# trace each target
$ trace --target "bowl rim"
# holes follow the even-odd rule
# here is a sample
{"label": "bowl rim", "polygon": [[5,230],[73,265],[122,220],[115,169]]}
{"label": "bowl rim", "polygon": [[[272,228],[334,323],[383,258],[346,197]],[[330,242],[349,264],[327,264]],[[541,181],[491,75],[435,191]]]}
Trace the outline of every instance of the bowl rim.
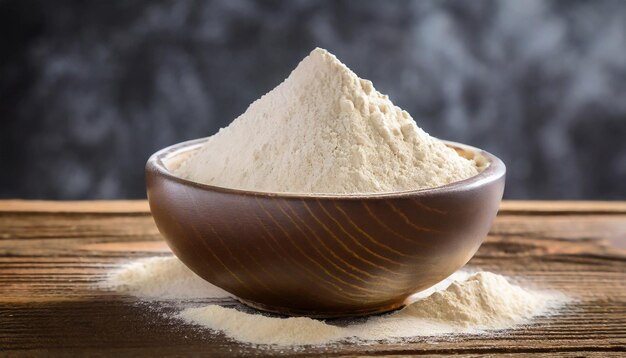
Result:
{"label": "bowl rim", "polygon": [[176,175],[166,167],[165,160],[169,159],[187,152],[200,148],[210,137],[204,137],[174,144],[159,150],[150,156],[145,167],[147,176],[151,171],[169,180],[188,186],[210,191],[249,196],[299,199],[345,199],[349,200],[415,197],[459,191],[467,191],[496,181],[506,174],[506,166],[498,157],[484,150],[464,144],[451,141],[442,140],[447,146],[473,152],[483,156],[489,164],[477,175],[441,186],[429,188],[390,192],[345,194],[317,193],[271,192],[232,188],[213,185],[196,182]]}

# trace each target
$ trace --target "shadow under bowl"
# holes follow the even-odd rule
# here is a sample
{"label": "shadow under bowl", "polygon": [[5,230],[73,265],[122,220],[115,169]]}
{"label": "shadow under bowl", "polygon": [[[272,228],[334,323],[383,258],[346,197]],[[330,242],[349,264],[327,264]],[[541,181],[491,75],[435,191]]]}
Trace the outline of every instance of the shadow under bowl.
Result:
{"label": "shadow under bowl", "polygon": [[490,153],[458,143],[444,142],[463,156],[485,162],[486,168],[476,176],[437,188],[391,193],[347,195],[323,195],[257,192],[225,188],[197,183],[176,176],[172,170],[205,142],[205,138],[177,144],[161,150],[151,156],[146,165],[147,193],[152,214],[159,230],[176,256],[199,276],[234,295],[245,304],[259,309],[281,314],[317,317],[357,316],[399,309],[409,295],[427,288],[444,279],[463,266],[471,259],[487,234],[496,215],[503,193],[505,178],[505,164]]}

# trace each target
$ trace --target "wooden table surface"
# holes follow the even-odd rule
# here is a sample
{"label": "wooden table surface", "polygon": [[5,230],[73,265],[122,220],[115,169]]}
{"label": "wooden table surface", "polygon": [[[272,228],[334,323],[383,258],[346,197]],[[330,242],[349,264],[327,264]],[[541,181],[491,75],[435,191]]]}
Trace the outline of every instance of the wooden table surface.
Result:
{"label": "wooden table surface", "polygon": [[[538,319],[530,326],[489,336],[417,339],[409,343],[360,345],[339,344],[321,348],[259,350],[227,339],[222,335],[188,326],[164,316],[175,311],[173,306],[164,305],[158,309],[139,303],[133,298],[99,290],[95,286],[107,273],[129,259],[165,254],[169,252],[154,224],[145,201],[73,202],[0,201],[0,356],[121,356],[188,355],[237,356],[254,354],[299,355],[318,353],[326,355],[353,355],[458,354],[462,355],[524,353],[575,356],[617,356],[626,354],[626,202],[504,202],[489,236],[469,265],[478,268],[512,276],[526,285],[556,289],[575,297],[577,301],[556,317]],[[233,307],[238,304],[229,298],[212,301]]]}

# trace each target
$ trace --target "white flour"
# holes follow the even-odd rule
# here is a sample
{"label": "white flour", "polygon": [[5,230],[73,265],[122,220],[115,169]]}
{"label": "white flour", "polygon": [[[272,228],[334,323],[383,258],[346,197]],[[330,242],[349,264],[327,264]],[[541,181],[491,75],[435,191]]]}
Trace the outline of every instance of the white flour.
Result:
{"label": "white flour", "polygon": [[[175,317],[189,323],[221,332],[236,340],[247,343],[285,346],[306,345],[321,345],[344,340],[364,342],[405,339],[413,337],[438,336],[456,334],[477,334],[494,330],[512,328],[529,322],[535,316],[549,314],[566,302],[566,297],[557,293],[529,290],[510,283],[502,276],[488,272],[480,272],[473,274],[458,272],[430,289],[413,295],[404,309],[387,315],[374,317],[337,326],[323,321],[303,317],[281,318],[270,317],[260,313],[253,314],[215,305],[184,309]],[[139,260],[125,266],[111,275],[104,286],[148,300],[178,300],[227,297],[227,293],[199,278],[174,257],[159,257]]]}
{"label": "white flour", "polygon": [[173,256],[166,257],[155,257],[133,261],[112,273],[103,284],[104,288],[109,288],[119,292],[146,299],[184,299],[229,297],[228,293],[200,278],[183,264],[180,260]]}
{"label": "white flour", "polygon": [[250,105],[246,112],[209,139],[200,150],[181,165],[176,171],[180,176],[199,182],[226,187],[262,191],[304,193],[336,193],[343,194],[402,191],[440,186],[476,175],[480,171],[475,162],[464,158],[419,128],[409,114],[393,104],[386,96],[375,90],[370,81],[360,79],[334,56],[319,47],[303,60],[284,82]]}
{"label": "white flour", "polygon": [[242,342],[257,344],[273,344],[287,346],[310,344],[315,345],[327,344],[345,337],[345,333],[343,328],[327,324],[322,321],[304,317],[276,318],[268,317],[261,314],[251,314],[242,312],[235,309],[222,307],[217,305],[209,305],[204,307],[185,309],[177,316],[188,322],[198,324],[204,327],[223,332],[228,336]]}
{"label": "white flour", "polygon": [[404,338],[458,334],[477,334],[486,331],[511,328],[526,323],[535,316],[549,313],[564,302],[564,298],[557,294],[527,290],[510,283],[502,276],[488,272],[479,272],[462,281],[453,283],[448,288],[417,301],[394,313],[369,319],[363,323],[356,323],[340,327],[309,318],[272,318],[258,314],[250,314],[214,305],[183,310],[178,317],[188,322],[219,331],[236,340],[248,343],[280,345],[282,346],[326,344],[343,340],[369,341],[390,340]]}

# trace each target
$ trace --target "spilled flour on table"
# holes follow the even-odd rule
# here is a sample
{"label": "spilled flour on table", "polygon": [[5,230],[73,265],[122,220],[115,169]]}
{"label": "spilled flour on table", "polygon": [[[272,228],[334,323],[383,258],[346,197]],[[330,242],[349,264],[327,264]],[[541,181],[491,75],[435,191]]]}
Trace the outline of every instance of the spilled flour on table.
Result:
{"label": "spilled flour on table", "polygon": [[[340,341],[357,341],[363,343],[385,340],[393,341],[418,337],[448,336],[458,334],[483,334],[493,331],[513,328],[530,322],[534,317],[551,314],[567,303],[568,298],[560,293],[527,289],[511,283],[503,276],[489,272],[466,273],[461,271],[427,290],[411,296],[405,308],[386,315],[350,320],[321,320],[304,317],[280,318],[257,311],[250,313],[213,304],[200,307],[184,308],[173,318],[215,331],[223,332],[226,336],[244,343],[284,346],[323,345]],[[119,292],[132,295],[147,300],[180,300],[227,297],[228,293],[204,281],[198,277],[173,256],[138,260],[125,266],[111,275],[104,286]]]}
{"label": "spilled flour on table", "polygon": [[228,293],[204,280],[195,274],[173,255],[165,257],[154,257],[136,260],[127,264],[110,274],[105,282],[101,286],[112,290],[148,300],[157,300],[170,299],[174,300],[204,298],[213,298],[230,297]]}
{"label": "spilled flour on table", "polygon": [[291,345],[325,344],[342,340],[388,340],[402,338],[449,335],[454,334],[476,334],[487,331],[511,328],[528,322],[533,317],[546,314],[563,303],[563,297],[553,293],[531,291],[512,284],[503,276],[488,272],[479,272],[469,276],[466,280],[453,282],[448,288],[417,301],[396,312],[382,316],[373,317],[362,323],[349,324],[341,327],[310,318],[272,318],[259,314],[244,313],[232,308],[226,308],[216,305],[185,309],[177,316],[186,321],[211,329],[224,332],[228,336],[239,341],[258,344]]}

